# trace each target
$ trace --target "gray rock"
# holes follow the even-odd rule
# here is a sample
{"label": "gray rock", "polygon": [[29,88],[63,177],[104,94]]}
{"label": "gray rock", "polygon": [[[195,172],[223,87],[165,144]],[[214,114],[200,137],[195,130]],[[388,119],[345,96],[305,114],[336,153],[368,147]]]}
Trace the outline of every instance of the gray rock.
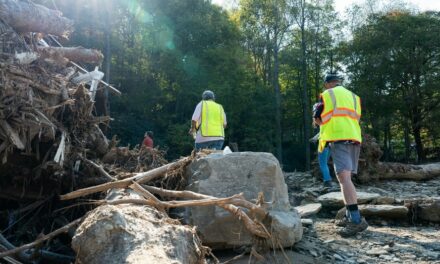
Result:
{"label": "gray rock", "polygon": [[[404,206],[383,205],[379,205],[363,204],[364,205],[359,205],[359,209],[361,213],[361,215],[366,216],[371,216],[387,218],[392,219],[406,219],[408,215],[408,208]],[[341,219],[345,214],[346,208],[344,207],[337,212],[335,219]],[[389,224],[385,221],[381,221],[381,225],[385,226]]]}
{"label": "gray rock", "polygon": [[300,206],[294,207],[297,210],[301,217],[306,217],[317,213],[321,210],[322,206],[322,204],[318,203],[311,203],[313,204],[308,204]]}
{"label": "gray rock", "polygon": [[[282,246],[288,247],[299,241],[302,236],[302,227],[298,212],[291,207],[283,174],[277,159],[270,153],[236,152],[227,155],[215,154],[209,155],[192,163],[187,169],[190,184],[186,189],[192,191],[217,197],[226,197],[242,193],[247,200],[255,201],[261,191],[264,195],[265,205],[270,213],[271,231],[279,236],[278,239]],[[242,223],[234,216],[222,209],[214,206],[207,207],[192,207],[187,210],[187,223],[196,226],[204,245],[217,249],[251,245],[251,236]]]}
{"label": "gray rock", "polygon": [[94,264],[107,263],[128,263],[126,264],[148,263],[163,264],[174,263],[197,264],[202,259],[197,252],[198,249],[194,243],[194,232],[190,227],[181,225],[168,217],[165,213],[162,213],[153,208],[142,206],[124,204],[119,206],[109,205],[103,205],[90,212],[86,218],[76,231],[75,235],[72,240],[72,248],[77,252],[77,263],[84,263]]}
{"label": "gray rock", "polygon": [[371,249],[367,251],[366,252],[367,255],[372,255],[376,256],[389,254],[388,253],[388,251],[380,248],[374,248],[372,249]]}
{"label": "gray rock", "polygon": [[[322,195],[318,197],[318,201],[325,207],[340,207],[344,206],[343,198],[341,192],[331,192],[324,195]],[[364,204],[369,202],[379,197],[380,197],[380,195],[376,193],[357,192],[358,202],[358,204]]]}
{"label": "gray rock", "polygon": [[359,211],[360,209],[362,215],[367,216],[375,216],[387,218],[399,219],[403,219],[407,218],[408,212],[408,208],[404,206],[399,206],[387,205],[383,204],[385,205],[360,205],[359,207]]}

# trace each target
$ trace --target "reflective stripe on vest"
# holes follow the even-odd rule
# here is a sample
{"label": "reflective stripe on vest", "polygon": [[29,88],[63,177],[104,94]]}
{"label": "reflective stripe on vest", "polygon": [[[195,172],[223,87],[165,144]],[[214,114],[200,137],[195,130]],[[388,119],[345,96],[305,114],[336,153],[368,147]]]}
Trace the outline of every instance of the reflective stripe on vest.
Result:
{"label": "reflective stripe on vest", "polygon": [[360,98],[350,91],[341,86],[337,86],[332,89],[328,89],[321,95],[324,105],[324,110],[321,115],[322,123],[320,126],[320,136],[319,151],[322,151],[327,142],[342,141],[349,140],[361,143],[362,141],[361,130],[359,125],[359,121],[361,116],[361,111]]}
{"label": "reflective stripe on vest", "polygon": [[357,99],[355,94],[351,92],[353,98],[354,110],[353,109],[345,108],[338,108],[337,103],[336,97],[334,91],[331,89],[329,89],[328,92],[333,105],[333,110],[328,112],[321,115],[322,123],[324,124],[328,122],[334,116],[346,116],[355,120],[359,121],[361,116],[357,113]]}
{"label": "reflective stripe on vest", "polygon": [[202,100],[201,119],[201,125],[200,123],[201,135],[204,137],[224,137],[224,126],[223,128],[224,120],[224,111],[222,106],[213,101],[209,100]]}

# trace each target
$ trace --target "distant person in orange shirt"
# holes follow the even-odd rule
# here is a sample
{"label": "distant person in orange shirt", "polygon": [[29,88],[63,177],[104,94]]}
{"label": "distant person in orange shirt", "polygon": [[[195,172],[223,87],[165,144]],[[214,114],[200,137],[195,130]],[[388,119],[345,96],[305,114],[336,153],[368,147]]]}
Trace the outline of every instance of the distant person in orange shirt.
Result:
{"label": "distant person in orange shirt", "polygon": [[144,136],[144,139],[142,144],[148,148],[152,148],[154,147],[153,136],[154,138],[153,133],[152,131],[147,131]]}

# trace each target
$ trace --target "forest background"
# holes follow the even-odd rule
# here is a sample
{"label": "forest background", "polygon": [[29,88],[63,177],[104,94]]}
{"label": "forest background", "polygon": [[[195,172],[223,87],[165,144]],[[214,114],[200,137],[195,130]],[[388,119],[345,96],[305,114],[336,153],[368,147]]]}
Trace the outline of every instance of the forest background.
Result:
{"label": "forest background", "polygon": [[335,11],[333,0],[239,0],[233,9],[227,10],[206,0],[36,0],[35,2],[60,11],[67,17],[75,20],[75,31],[68,42],[71,47],[75,45],[103,50],[105,57],[101,70],[105,72],[105,80],[123,92],[122,96],[109,96],[110,115],[114,118],[107,130],[108,137],[115,135],[121,140],[121,144],[133,147],[141,142],[146,130],[154,131],[156,145],[165,150],[169,160],[187,155],[193,150],[193,139],[188,134],[191,116],[205,89],[215,91],[217,101],[224,106],[228,121],[225,145],[236,142],[240,151],[261,151],[273,153],[280,161],[285,171],[308,170],[316,154],[316,146],[308,141],[317,131],[311,125],[311,107],[323,89],[323,77],[328,71],[338,72],[345,77],[344,85],[361,97],[363,110],[362,125],[363,131],[376,137],[384,152],[382,159],[387,161],[424,162],[440,159],[440,108],[440,11],[418,11],[405,0],[388,1],[370,0],[349,7],[344,17]]}

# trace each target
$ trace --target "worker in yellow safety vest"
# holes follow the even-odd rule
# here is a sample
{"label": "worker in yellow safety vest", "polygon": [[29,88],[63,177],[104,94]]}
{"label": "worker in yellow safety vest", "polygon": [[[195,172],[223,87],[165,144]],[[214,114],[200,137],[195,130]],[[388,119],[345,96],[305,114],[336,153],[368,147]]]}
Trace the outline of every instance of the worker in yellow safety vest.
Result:
{"label": "worker in yellow safety vest", "polygon": [[357,203],[357,196],[355,187],[351,179],[351,175],[357,173],[360,150],[360,145],[362,141],[361,131],[359,123],[361,115],[361,102],[359,96],[348,90],[341,85],[342,79],[338,74],[329,74],[325,77],[324,84],[325,90],[321,95],[320,100],[320,104],[314,114],[314,122],[320,126],[319,147],[318,151],[322,151],[326,146],[330,147],[335,172],[341,188],[346,208],[346,217],[340,221],[337,221],[337,225],[343,227],[338,233],[342,236],[347,237],[367,229],[368,224],[360,214]]}
{"label": "worker in yellow safety vest", "polygon": [[221,150],[224,142],[224,129],[227,125],[226,116],[222,105],[215,102],[215,96],[213,92],[209,90],[205,90],[202,95],[202,101],[198,103],[192,116],[191,127],[188,134],[193,135],[195,142],[195,150],[206,149],[214,149]]}

